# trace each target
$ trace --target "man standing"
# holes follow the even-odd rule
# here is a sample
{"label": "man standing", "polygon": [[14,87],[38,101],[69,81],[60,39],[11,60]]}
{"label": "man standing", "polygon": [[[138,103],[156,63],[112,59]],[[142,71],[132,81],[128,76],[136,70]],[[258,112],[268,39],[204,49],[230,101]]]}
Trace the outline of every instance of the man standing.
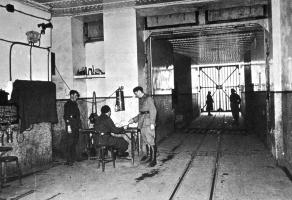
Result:
{"label": "man standing", "polygon": [[70,94],[70,99],[65,103],[64,108],[64,115],[63,117],[65,121],[66,128],[66,143],[65,147],[66,155],[66,165],[68,165],[72,166],[76,158],[76,146],[78,142],[79,134],[79,129],[81,129],[81,127],[80,112],[78,107],[77,100],[79,97],[79,93],[75,90],[71,90],[69,94]]}
{"label": "man standing", "polygon": [[94,129],[100,133],[99,142],[102,144],[112,146],[118,150],[118,154],[116,154],[120,157],[126,157],[130,154],[129,153],[125,151],[128,149],[128,143],[124,138],[120,137],[116,137],[111,135],[112,133],[117,134],[123,134],[124,130],[124,128],[120,128],[116,127],[114,123],[110,117],[111,115],[111,110],[109,106],[108,105],[104,105],[101,109],[101,114],[96,120],[94,124]]}
{"label": "man standing", "polygon": [[241,102],[241,98],[240,97],[233,88],[232,90],[231,88],[230,103],[231,109],[233,118],[234,118],[236,124],[238,124],[239,116],[239,110],[240,110],[239,106]]}
{"label": "man standing", "polygon": [[206,103],[206,109],[208,113],[208,116],[212,116],[211,111],[212,109],[213,111],[213,101],[214,103],[212,96],[211,97],[211,93],[209,90],[208,93]]}
{"label": "man standing", "polygon": [[156,165],[156,159],[157,149],[155,141],[155,124],[157,111],[152,98],[148,95],[143,92],[143,88],[139,86],[133,89],[133,91],[136,97],[140,99],[140,113],[135,117],[129,120],[129,124],[138,122],[138,128],[141,129],[141,134],[143,142],[144,143],[146,143],[146,153],[147,154],[142,157],[141,161],[150,162],[148,166],[152,167]]}

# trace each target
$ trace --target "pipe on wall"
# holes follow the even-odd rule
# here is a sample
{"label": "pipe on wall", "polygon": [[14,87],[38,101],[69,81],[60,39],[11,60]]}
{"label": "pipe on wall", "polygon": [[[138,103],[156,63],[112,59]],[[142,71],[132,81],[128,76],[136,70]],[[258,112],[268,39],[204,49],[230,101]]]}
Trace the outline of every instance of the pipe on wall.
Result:
{"label": "pipe on wall", "polygon": [[45,20],[50,22],[51,20],[51,18],[47,19],[47,18],[40,17],[29,13],[24,12],[20,10],[15,9],[13,5],[9,4],[7,4],[6,6],[2,5],[0,5],[0,8],[5,8],[7,11],[7,6],[8,5],[12,6],[13,9],[8,11],[9,12],[18,12],[25,15],[35,18]]}
{"label": "pipe on wall", "polygon": [[[30,46],[30,81],[31,79],[32,72],[31,69],[32,69],[31,62],[31,53],[32,47],[38,48],[41,49],[45,49],[49,51],[50,53],[50,47],[46,47],[34,46],[33,45],[21,42],[10,42],[12,43],[10,47],[9,54],[9,81],[12,81],[12,52],[13,46],[17,44],[19,45]],[[49,66],[49,59],[48,61],[48,68]],[[2,40],[1,38],[0,40]]]}

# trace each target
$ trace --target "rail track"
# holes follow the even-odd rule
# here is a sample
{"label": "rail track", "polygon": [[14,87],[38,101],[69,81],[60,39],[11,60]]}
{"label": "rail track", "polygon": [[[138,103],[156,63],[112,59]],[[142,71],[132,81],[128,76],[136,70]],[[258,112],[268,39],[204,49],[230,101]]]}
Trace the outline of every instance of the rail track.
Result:
{"label": "rail track", "polygon": [[[188,173],[192,167],[192,164],[196,158],[202,154],[201,148],[206,141],[206,136],[209,134],[214,134],[214,130],[211,128],[207,128],[203,129],[198,129],[200,134],[204,134],[204,135],[199,142],[191,154],[191,157],[187,163],[184,169],[174,187],[170,195],[169,200],[173,200],[180,189],[180,187],[185,179],[188,175]],[[211,178],[211,182],[209,194],[209,200],[213,200],[213,199],[217,177],[218,169],[220,161],[221,151],[220,152],[221,147],[222,135],[222,130],[224,130],[224,128],[225,122],[224,124],[225,117],[223,117],[221,122],[219,122],[220,126],[215,130],[217,135],[217,141],[216,145],[217,145],[216,151],[211,154],[215,156],[215,160],[213,164],[213,168]],[[213,127],[211,126],[215,121],[215,115],[208,125],[205,127]]]}

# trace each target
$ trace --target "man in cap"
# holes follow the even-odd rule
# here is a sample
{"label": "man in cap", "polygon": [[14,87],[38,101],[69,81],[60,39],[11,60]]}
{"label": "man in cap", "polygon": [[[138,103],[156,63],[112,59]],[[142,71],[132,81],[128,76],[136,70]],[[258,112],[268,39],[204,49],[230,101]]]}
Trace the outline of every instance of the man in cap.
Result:
{"label": "man in cap", "polygon": [[64,108],[64,113],[63,117],[65,122],[66,128],[66,142],[65,149],[66,163],[64,164],[72,166],[76,158],[76,146],[78,142],[79,136],[79,130],[82,126],[81,127],[80,111],[78,107],[77,100],[79,97],[79,92],[75,90],[71,90],[69,94],[70,94],[70,99],[65,103]]}
{"label": "man in cap", "polygon": [[101,115],[96,118],[94,125],[94,129],[100,133],[99,142],[99,143],[107,145],[112,146],[118,150],[118,154],[116,154],[120,157],[127,157],[130,153],[126,152],[128,148],[128,143],[124,138],[120,137],[116,137],[111,135],[112,133],[117,134],[123,134],[124,132],[124,128],[122,127],[120,128],[116,127],[112,119],[110,118],[111,114],[111,110],[109,106],[108,105],[104,105],[101,109]]}
{"label": "man in cap", "polygon": [[231,91],[230,100],[230,104],[233,118],[234,118],[236,124],[238,124],[239,117],[239,113],[240,109],[239,106],[241,102],[241,100],[240,96],[236,93],[235,89],[232,88]]}
{"label": "man in cap", "polygon": [[210,91],[208,91],[206,103],[206,109],[208,113],[208,116],[212,116],[211,112],[213,109],[213,104],[214,102]]}
{"label": "man in cap", "polygon": [[157,162],[156,163],[156,159],[157,149],[155,139],[156,139],[155,130],[155,124],[157,112],[154,102],[154,101],[151,96],[148,95],[144,93],[143,88],[139,86],[138,86],[133,89],[133,91],[136,97],[140,99],[140,113],[135,117],[129,120],[129,124],[138,122],[138,128],[141,129],[142,142],[146,143],[146,155],[144,155],[141,159],[141,161],[146,162],[150,162],[148,166],[151,167],[155,166]]}

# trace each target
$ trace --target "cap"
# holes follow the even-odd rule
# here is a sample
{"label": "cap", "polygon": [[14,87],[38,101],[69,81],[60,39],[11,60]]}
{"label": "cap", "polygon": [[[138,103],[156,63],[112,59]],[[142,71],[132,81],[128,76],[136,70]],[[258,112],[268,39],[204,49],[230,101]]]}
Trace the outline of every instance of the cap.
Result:
{"label": "cap", "polygon": [[111,110],[109,106],[107,105],[105,105],[101,107],[101,113],[105,114],[106,113],[107,113]]}
{"label": "cap", "polygon": [[70,90],[70,94],[69,92],[70,95],[77,94],[78,98],[80,96],[79,92],[75,90]]}

